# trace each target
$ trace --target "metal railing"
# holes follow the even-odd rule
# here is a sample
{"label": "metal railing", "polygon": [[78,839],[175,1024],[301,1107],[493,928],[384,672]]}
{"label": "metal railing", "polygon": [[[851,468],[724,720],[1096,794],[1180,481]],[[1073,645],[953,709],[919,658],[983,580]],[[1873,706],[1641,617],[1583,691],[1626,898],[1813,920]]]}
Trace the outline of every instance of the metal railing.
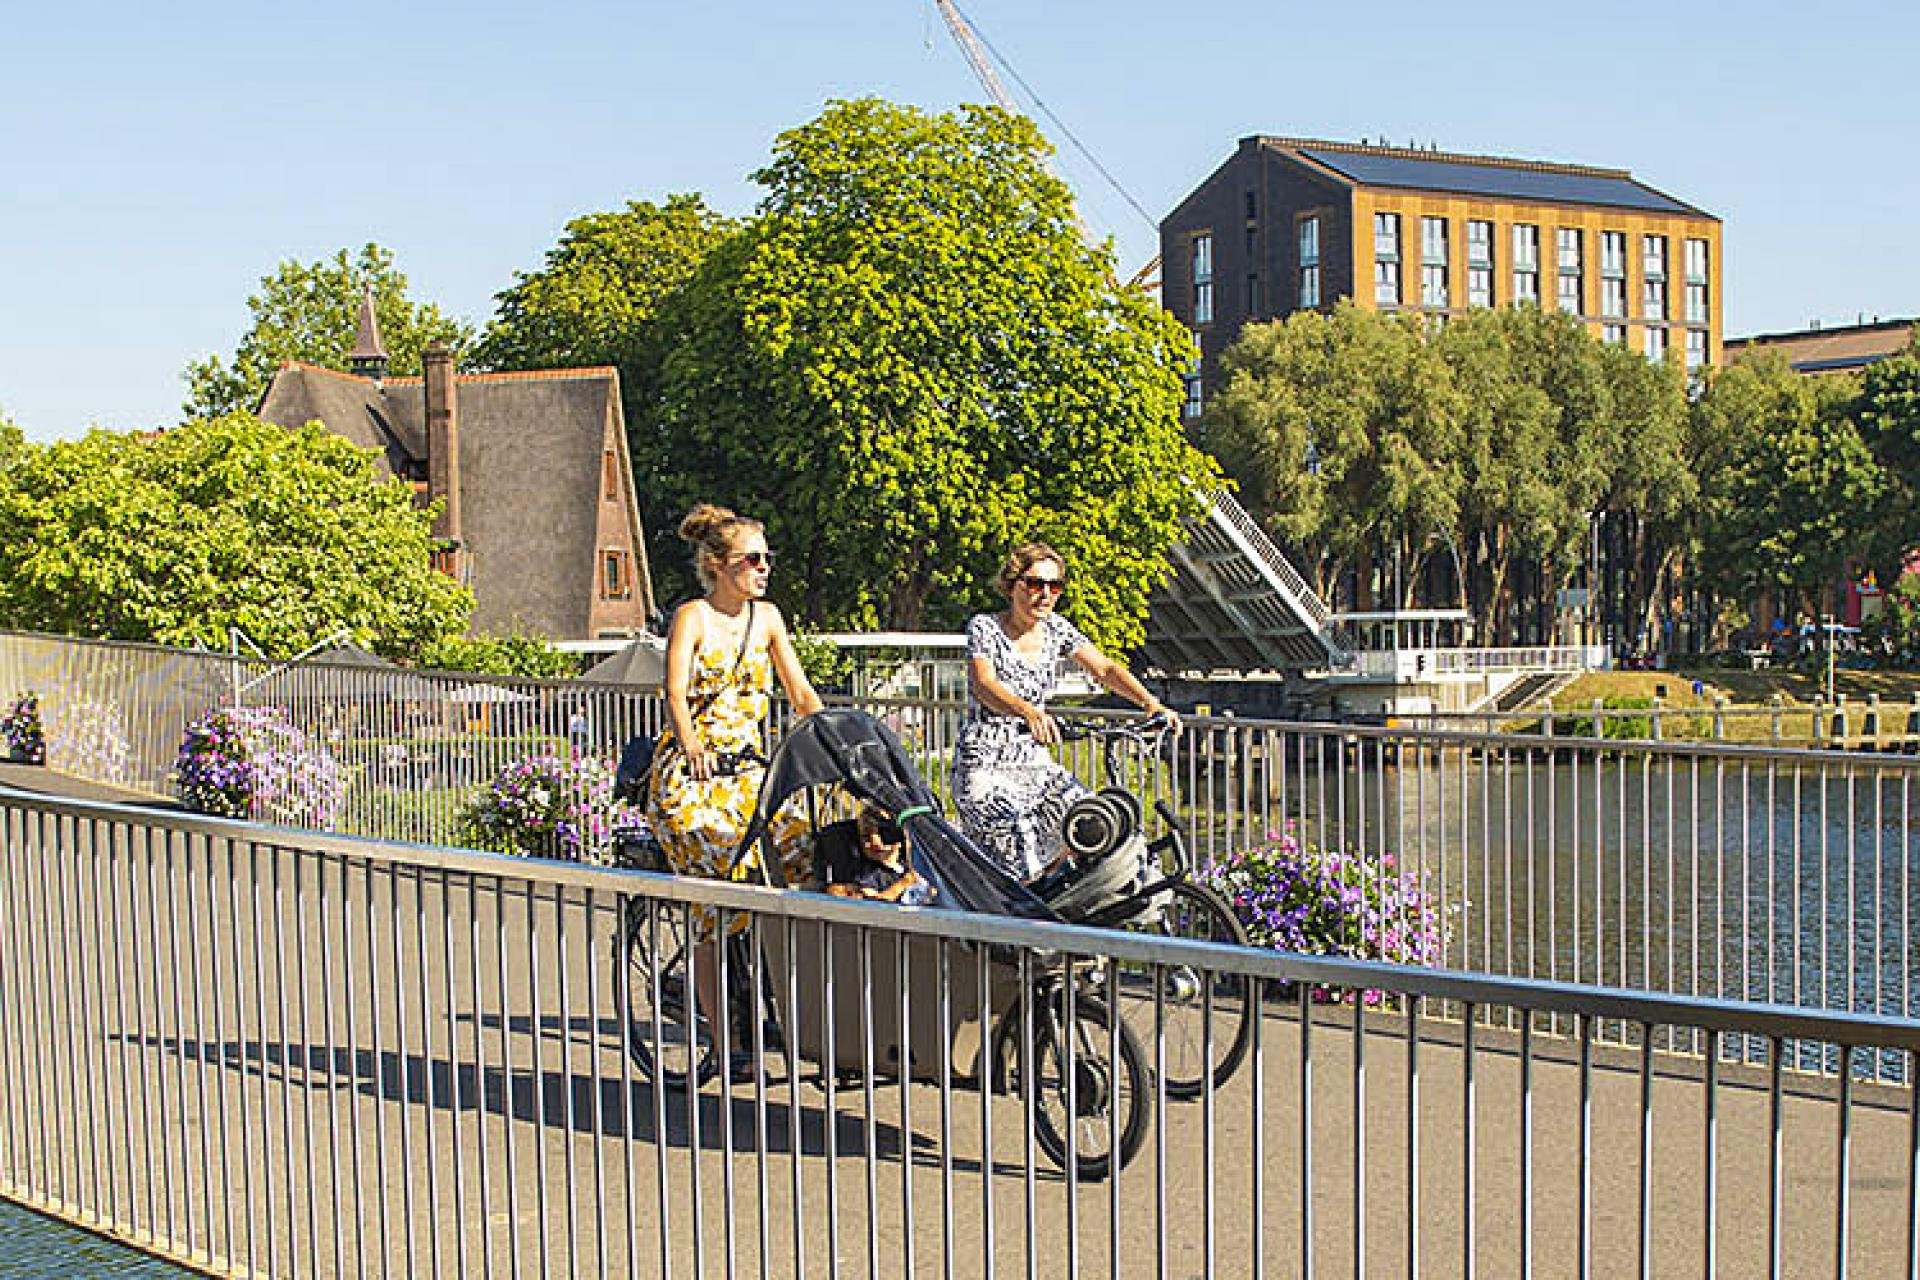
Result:
{"label": "metal railing", "polygon": [[[238,1276],[1137,1276],[1651,1274],[1772,1275],[1915,1274],[1920,1126],[1911,1083],[1920,1024],[1339,961],[321,835],[0,791],[0,1193],[219,1274]],[[1178,974],[1238,973],[1256,991],[1251,1052],[1233,1079],[1181,1103],[1149,1078],[1151,1128],[1136,1160],[1099,1184],[1036,1155],[1032,1091],[997,1092],[979,1061],[980,1032],[1069,959],[1112,992],[1134,992],[1130,1021],[1154,1063],[1166,1051],[1154,998]],[[684,923],[695,906],[750,916],[753,963],[781,1004],[791,1058],[763,1038],[750,1083],[655,1090],[628,1047],[661,1048],[658,1025],[638,1024],[614,940],[628,918]],[[933,1020],[951,1054],[897,1079],[910,1047],[888,1031]],[[855,1030],[855,1054],[808,1058],[805,1028],[842,1018]],[[1086,1044],[1085,1082],[1108,1078],[1123,1055],[1120,1026]],[[1865,1060],[1899,1061],[1898,1085],[1863,1082]],[[1625,1049],[1598,1042],[1604,1025],[1632,1027]],[[1670,1041],[1700,1043],[1696,1057],[1659,1050]],[[806,955],[825,973],[801,982]]]}
{"label": "metal railing", "polygon": [[[1188,827],[1203,865],[1287,836],[1311,848],[1392,859],[1432,896],[1444,925],[1438,958],[1444,966],[1495,974],[1915,1017],[1915,790],[1920,760],[1898,755],[1567,737],[1560,719],[1551,734],[1505,734],[1412,727],[1374,728],[1195,717],[1166,757],[1134,779],[1149,800],[1168,800]],[[345,789],[332,829],[344,834],[448,844],[461,839],[460,813],[478,788],[507,762],[533,752],[612,754],[624,736],[658,725],[657,695],[618,687],[308,666],[252,669],[250,699],[272,700],[336,758]],[[231,696],[236,670],[225,656],[34,637],[0,636],[0,693],[27,686],[41,692],[53,767],[162,794],[184,722]],[[937,790],[943,784],[963,710],[948,702],[867,700],[864,704],[893,727]],[[1073,748],[1062,756],[1089,783],[1108,782],[1091,748]],[[123,752],[84,751],[104,719],[117,724]]]}

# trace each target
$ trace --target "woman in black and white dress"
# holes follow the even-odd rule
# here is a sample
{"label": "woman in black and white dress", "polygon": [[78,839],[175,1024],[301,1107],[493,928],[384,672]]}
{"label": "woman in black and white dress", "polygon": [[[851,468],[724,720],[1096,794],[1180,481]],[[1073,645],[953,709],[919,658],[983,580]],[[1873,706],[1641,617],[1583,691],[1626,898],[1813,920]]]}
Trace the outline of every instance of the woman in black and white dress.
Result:
{"label": "woman in black and white dress", "polygon": [[1032,541],[1015,549],[1004,563],[997,582],[1008,603],[1004,611],[974,615],[967,627],[970,702],[968,717],[957,742],[951,791],[963,830],[1005,870],[1022,881],[1032,880],[1052,863],[1059,847],[1059,826],[1067,807],[1087,791],[1046,749],[1060,741],[1060,728],[1045,709],[1064,659],[1073,659],[1100,685],[1138,705],[1150,715],[1165,715],[1177,732],[1179,722],[1124,665],[1109,658],[1055,610],[1066,587],[1065,559],[1047,544]]}

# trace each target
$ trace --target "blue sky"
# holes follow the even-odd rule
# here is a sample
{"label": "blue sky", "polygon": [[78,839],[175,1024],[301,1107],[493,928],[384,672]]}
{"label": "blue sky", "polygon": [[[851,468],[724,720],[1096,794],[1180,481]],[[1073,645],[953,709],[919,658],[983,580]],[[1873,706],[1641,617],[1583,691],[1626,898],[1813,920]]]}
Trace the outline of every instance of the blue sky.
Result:
{"label": "blue sky", "polygon": [[[827,99],[872,94],[936,109],[983,98],[927,0],[712,0],[708,3],[440,3],[277,6],[185,0],[173,6],[77,0],[21,8],[7,18],[0,144],[0,409],[36,439],[173,422],[188,360],[233,349],[246,324],[246,296],[281,259],[313,260],[373,240],[393,249],[414,293],[480,324],[515,271],[535,269],[569,217],[686,189],[741,214],[758,198],[748,179],[780,130],[810,119]],[[1914,9],[1852,2],[1600,8],[1501,3],[1451,8],[1383,0],[1342,12],[1315,5],[1229,0],[1171,8],[1128,0],[965,0],[962,7],[1027,81],[1154,216],[1163,215],[1249,133],[1437,142],[1442,148],[1617,166],[1725,219],[1727,333],[1920,314],[1920,167],[1914,166],[1920,20]],[[1154,234],[1042,118],[1094,231],[1114,236],[1129,270],[1154,252]]]}

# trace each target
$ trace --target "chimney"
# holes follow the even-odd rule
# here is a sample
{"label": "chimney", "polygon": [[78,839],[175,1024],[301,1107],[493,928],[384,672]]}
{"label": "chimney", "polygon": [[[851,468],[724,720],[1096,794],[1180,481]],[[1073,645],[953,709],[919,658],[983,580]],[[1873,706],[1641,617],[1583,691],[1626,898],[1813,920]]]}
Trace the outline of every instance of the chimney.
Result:
{"label": "chimney", "polygon": [[464,538],[461,513],[460,446],[452,352],[444,343],[436,341],[423,351],[425,411],[428,452],[429,499],[444,500],[444,507],[434,526],[435,536],[451,544],[457,552]]}

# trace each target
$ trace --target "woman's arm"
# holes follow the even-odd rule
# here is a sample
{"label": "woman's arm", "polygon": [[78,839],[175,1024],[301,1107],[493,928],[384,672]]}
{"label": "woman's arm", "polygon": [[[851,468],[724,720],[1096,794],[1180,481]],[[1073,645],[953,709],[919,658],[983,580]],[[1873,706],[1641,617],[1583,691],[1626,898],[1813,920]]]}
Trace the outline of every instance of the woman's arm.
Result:
{"label": "woman's arm", "polygon": [[991,711],[1023,719],[1032,736],[1043,745],[1053,745],[1061,739],[1058,725],[1044,709],[1016,695],[997,678],[990,658],[983,654],[977,654],[970,659],[968,669],[970,689],[975,700]]}
{"label": "woman's arm", "polygon": [[669,726],[687,761],[689,776],[703,782],[711,776],[711,763],[708,753],[696,734],[687,695],[691,679],[692,664],[703,636],[703,617],[693,601],[676,610],[669,632],[664,686]]}
{"label": "woman's arm", "polygon": [[823,709],[823,701],[812,686],[798,657],[782,615],[776,606],[768,604],[769,649],[775,669],[787,694],[789,701],[802,718]]}
{"label": "woman's arm", "polygon": [[1148,691],[1126,666],[1110,658],[1091,643],[1075,649],[1071,656],[1102,687],[1134,703],[1149,715],[1165,717],[1174,733],[1180,732],[1179,717]]}

